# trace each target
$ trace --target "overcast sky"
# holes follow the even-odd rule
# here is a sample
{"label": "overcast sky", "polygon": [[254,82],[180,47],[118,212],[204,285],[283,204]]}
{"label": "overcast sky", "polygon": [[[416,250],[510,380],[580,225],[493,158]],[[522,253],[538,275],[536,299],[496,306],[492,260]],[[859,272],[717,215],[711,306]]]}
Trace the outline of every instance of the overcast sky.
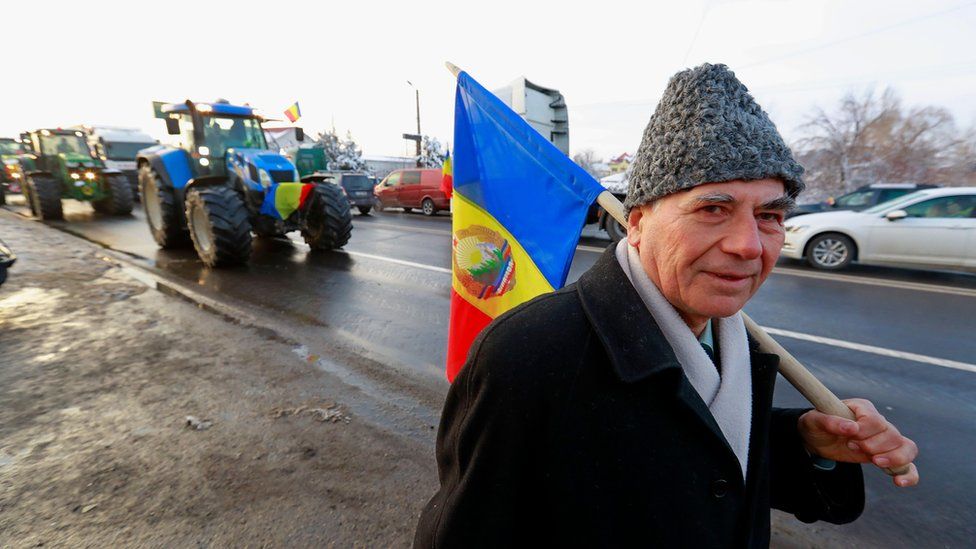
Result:
{"label": "overcast sky", "polygon": [[0,92],[0,135],[16,135],[21,130],[83,123],[137,126],[165,140],[163,122],[152,118],[151,101],[210,100],[217,97],[248,103],[276,116],[297,99],[304,115],[298,123],[310,133],[334,126],[341,134],[350,130],[368,155],[400,155],[412,150],[400,134],[415,131],[414,91],[408,80],[420,90],[422,131],[452,142],[454,82],[443,61],[454,62],[491,90],[523,75],[539,85],[560,89],[568,102],[572,152],[592,147],[601,157],[636,150],[642,131],[671,74],[706,61],[727,63],[754,94],[789,140],[814,105],[832,107],[846,90],[893,86],[907,104],[932,104],[949,108],[963,127],[976,123],[976,1],[862,1],[782,0],[647,2],[554,2],[494,0],[490,2],[286,2],[201,1],[133,2],[73,1],[12,2],[3,4],[4,83]]}

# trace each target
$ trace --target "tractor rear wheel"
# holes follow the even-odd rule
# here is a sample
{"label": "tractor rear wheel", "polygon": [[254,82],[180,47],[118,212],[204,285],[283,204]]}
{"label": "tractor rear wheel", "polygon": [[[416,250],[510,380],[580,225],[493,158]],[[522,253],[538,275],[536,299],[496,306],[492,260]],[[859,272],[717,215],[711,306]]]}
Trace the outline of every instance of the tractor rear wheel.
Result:
{"label": "tractor rear wheel", "polygon": [[164,186],[158,173],[147,164],[142,164],[139,170],[140,193],[149,228],[154,239],[161,248],[179,248],[188,246],[190,242],[189,234],[183,222],[181,205],[179,205],[173,189]]}
{"label": "tractor rear wheel", "polygon": [[245,263],[249,259],[252,244],[251,227],[246,207],[240,195],[228,186],[213,186],[199,189],[192,189],[188,192],[186,200],[186,218],[195,249],[202,262],[210,267],[221,267]]}
{"label": "tractor rear wheel", "polygon": [[127,215],[131,213],[133,206],[133,194],[128,178],[121,174],[110,174],[105,176],[106,182],[105,186],[109,195],[104,199],[91,203],[96,212],[111,215]]}
{"label": "tractor rear wheel", "polygon": [[50,220],[63,219],[63,212],[61,200],[61,190],[59,182],[50,176],[37,174],[28,177],[26,182],[29,189],[29,194],[31,201],[31,208],[33,213],[42,220]]}
{"label": "tractor rear wheel", "polygon": [[324,183],[315,185],[313,192],[305,217],[301,233],[306,243],[314,250],[330,250],[340,248],[348,242],[352,232],[352,217],[348,200],[339,187],[332,184]]}

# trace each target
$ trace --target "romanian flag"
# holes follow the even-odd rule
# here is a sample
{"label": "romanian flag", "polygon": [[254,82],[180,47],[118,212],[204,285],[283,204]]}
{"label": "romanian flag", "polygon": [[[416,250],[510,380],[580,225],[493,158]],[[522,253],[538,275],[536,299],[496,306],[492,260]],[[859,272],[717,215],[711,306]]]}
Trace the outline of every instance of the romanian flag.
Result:
{"label": "romanian flag", "polygon": [[306,203],[312,193],[314,184],[287,182],[289,183],[274,183],[267,190],[264,201],[260,209],[260,213],[278,219],[284,220]]}
{"label": "romanian flag", "polygon": [[301,116],[301,114],[298,102],[296,102],[284,111],[285,116],[287,117],[289,121],[293,123],[297,121]]}
{"label": "romanian flag", "polygon": [[452,197],[453,187],[453,172],[450,151],[448,151],[442,167],[442,176],[441,189],[449,200]]}
{"label": "romanian flag", "polygon": [[447,356],[447,378],[452,381],[465,362],[469,348],[479,333],[496,317],[519,304],[564,285],[588,208],[603,190],[599,183],[537,132],[517,114],[465,73],[458,75],[455,109],[455,154],[453,168],[452,284]]}

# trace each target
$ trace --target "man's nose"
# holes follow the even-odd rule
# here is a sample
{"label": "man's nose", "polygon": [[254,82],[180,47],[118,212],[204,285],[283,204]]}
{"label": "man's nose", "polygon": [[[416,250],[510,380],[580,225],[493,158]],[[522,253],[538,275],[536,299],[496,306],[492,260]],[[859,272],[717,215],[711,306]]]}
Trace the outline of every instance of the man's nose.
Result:
{"label": "man's nose", "polygon": [[740,216],[729,226],[729,232],[723,239],[721,245],[722,251],[729,254],[736,255],[744,259],[752,260],[762,256],[762,245],[757,222],[753,216]]}

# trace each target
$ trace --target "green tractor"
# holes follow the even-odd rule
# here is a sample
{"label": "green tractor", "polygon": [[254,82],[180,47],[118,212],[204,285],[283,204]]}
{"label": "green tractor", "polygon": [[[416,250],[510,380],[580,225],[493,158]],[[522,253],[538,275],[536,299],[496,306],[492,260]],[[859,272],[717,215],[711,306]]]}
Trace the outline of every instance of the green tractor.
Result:
{"label": "green tractor", "polygon": [[112,215],[128,215],[133,207],[133,195],[127,177],[119,171],[105,168],[104,163],[92,153],[83,132],[74,130],[52,129],[42,129],[27,133],[25,140],[32,151],[23,158],[31,160],[30,164],[21,161],[22,189],[32,213],[43,220],[63,219],[62,198],[91,202],[96,212]]}
{"label": "green tractor", "polygon": [[21,192],[22,176],[21,164],[30,164],[30,159],[25,156],[29,153],[21,139],[9,138],[0,138],[0,205],[6,204],[6,192],[17,193]]}

